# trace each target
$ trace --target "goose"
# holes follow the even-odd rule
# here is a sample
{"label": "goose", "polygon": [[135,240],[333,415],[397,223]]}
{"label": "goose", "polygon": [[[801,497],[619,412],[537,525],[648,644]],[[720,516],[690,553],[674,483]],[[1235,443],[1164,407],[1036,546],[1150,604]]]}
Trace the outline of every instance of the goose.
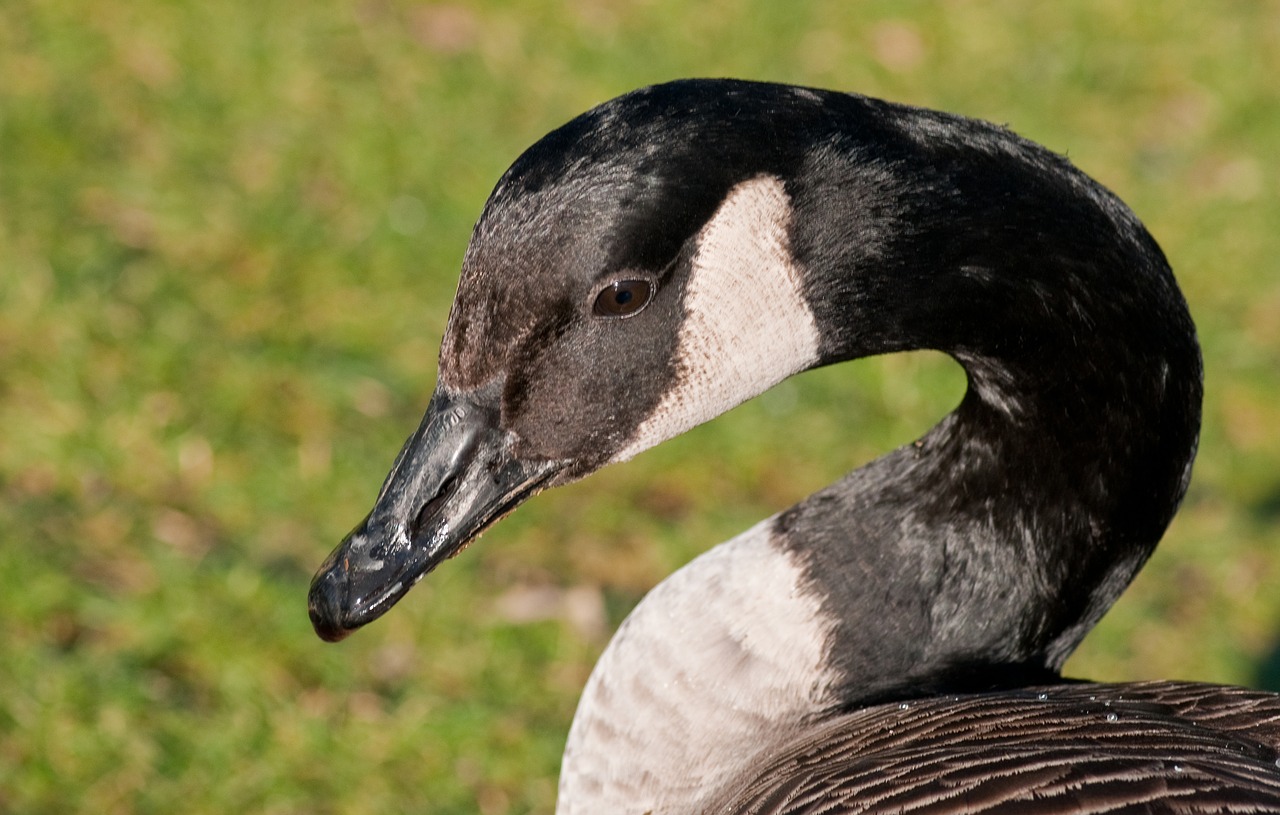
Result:
{"label": "goose", "polygon": [[399,454],[369,514],[318,569],[309,593],[309,615],[320,638],[335,641],[384,614],[425,575],[535,493],[632,457],[808,369],[889,352],[936,348],[957,360],[968,377],[963,401],[923,437],[878,459],[695,559],[652,590],[623,622],[591,674],[569,731],[559,786],[557,813],[1216,812],[1280,812],[1280,697],[1266,692],[1182,682],[1095,684],[1062,679],[1063,662],[1150,556],[1186,490],[1197,446],[1202,392],[1201,357],[1188,309],[1159,246],[1124,203],[1059,155],[990,123],[845,93],[738,80],[683,80],[636,90],[586,112],[536,142],[502,175],[476,222],[440,351],[438,380],[424,417]]}

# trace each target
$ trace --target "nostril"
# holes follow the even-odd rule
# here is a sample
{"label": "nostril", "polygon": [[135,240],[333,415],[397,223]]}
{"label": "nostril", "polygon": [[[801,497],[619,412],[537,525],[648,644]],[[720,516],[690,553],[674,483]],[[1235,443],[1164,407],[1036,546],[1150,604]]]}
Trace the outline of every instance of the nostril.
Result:
{"label": "nostril", "polygon": [[410,529],[410,540],[417,540],[421,535],[423,530],[439,512],[445,503],[452,494],[456,486],[457,480],[455,476],[449,476],[441,485],[436,494],[424,504],[415,517]]}

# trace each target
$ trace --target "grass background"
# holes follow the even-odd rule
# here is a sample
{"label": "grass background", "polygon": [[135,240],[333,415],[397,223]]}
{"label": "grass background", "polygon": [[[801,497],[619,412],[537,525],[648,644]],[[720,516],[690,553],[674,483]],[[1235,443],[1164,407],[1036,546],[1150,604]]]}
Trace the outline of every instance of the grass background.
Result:
{"label": "grass background", "polygon": [[396,450],[417,422],[434,382],[435,355],[471,224],[500,171],[533,140],[587,107],[637,86],[686,75],[729,75],[843,88],[992,119],[1069,155],[1132,204],[1166,249],[1202,329],[1208,388],[1202,450],[1187,504],[1153,561],[1068,667],[1101,680],[1175,676],[1280,688],[1280,26],[1277,2],[790,2],[693,3],[671,0],[419,4],[384,0],[228,0],[224,2],[5,0],[0,22],[0,812],[200,813],[549,812],[559,755],[578,692],[610,629],[646,589],[687,559],[877,454],[916,437],[958,400],[964,381],[950,361],[928,354],[873,360],[807,375],[629,464],[535,500],[433,576],[385,619],[335,648],[312,636],[304,603],[311,571],[368,508]]}

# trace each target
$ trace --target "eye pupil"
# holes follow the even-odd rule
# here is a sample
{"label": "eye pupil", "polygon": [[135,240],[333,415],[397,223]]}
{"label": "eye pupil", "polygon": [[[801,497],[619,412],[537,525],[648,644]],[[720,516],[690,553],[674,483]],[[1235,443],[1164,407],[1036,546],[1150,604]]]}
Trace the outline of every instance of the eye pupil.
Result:
{"label": "eye pupil", "polygon": [[593,309],[596,316],[611,317],[626,317],[637,313],[648,304],[654,293],[654,286],[649,280],[637,279],[614,281],[600,291],[596,298]]}

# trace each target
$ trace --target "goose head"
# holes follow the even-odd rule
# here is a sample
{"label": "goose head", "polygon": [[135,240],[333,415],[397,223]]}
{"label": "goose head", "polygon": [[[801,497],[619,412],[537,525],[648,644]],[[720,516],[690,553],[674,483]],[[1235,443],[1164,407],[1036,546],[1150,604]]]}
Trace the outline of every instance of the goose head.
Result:
{"label": "goose head", "polygon": [[721,155],[719,166],[706,163],[718,134],[699,131],[691,108],[663,113],[661,92],[649,101],[641,91],[625,107],[601,107],[549,135],[523,155],[498,182],[474,230],[442,345],[437,386],[420,426],[403,447],[370,514],[329,557],[313,581],[309,610],[319,636],[333,640],[380,616],[441,561],[455,554],[515,506],[546,487],[567,483],[682,432],[765,390],[816,361],[818,338],[788,237],[791,203],[784,181],[770,170],[780,155]]}

